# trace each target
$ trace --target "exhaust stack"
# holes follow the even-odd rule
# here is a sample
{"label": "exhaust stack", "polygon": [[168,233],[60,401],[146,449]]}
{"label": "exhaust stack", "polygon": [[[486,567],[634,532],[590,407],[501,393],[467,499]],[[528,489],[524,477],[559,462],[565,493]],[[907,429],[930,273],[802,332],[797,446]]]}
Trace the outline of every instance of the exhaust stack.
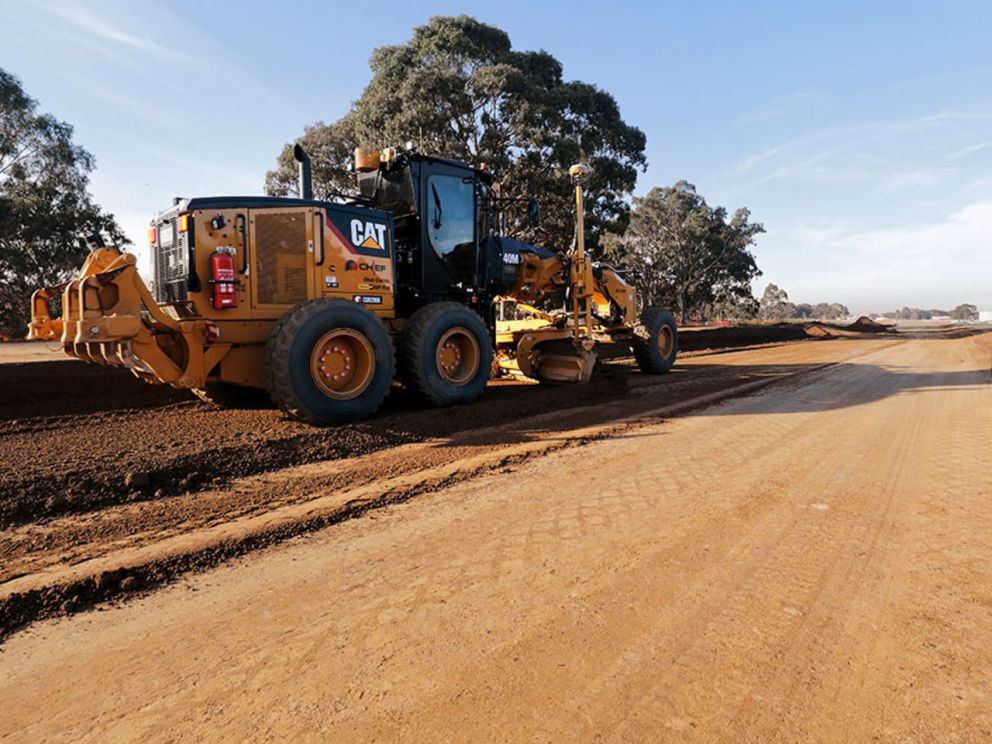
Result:
{"label": "exhaust stack", "polygon": [[295,144],[294,149],[294,157],[299,163],[299,188],[300,198],[309,200],[313,198],[311,166],[311,161],[309,156],[300,144]]}

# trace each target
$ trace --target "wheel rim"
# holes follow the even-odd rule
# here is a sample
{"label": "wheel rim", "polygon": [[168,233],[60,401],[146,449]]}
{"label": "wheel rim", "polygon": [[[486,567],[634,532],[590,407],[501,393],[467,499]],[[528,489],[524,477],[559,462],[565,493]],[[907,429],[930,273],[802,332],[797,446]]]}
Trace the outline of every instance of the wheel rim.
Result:
{"label": "wheel rim", "polygon": [[657,339],[657,344],[662,357],[667,358],[672,353],[674,346],[674,335],[672,330],[667,324],[660,327]]}
{"label": "wheel rim", "polygon": [[459,386],[467,384],[475,375],[478,370],[481,356],[479,344],[475,336],[467,329],[463,327],[454,327],[444,333],[438,343],[436,350],[436,365],[439,373],[443,380],[449,384]]}
{"label": "wheel rim", "polygon": [[371,342],[361,333],[353,329],[339,328],[324,334],[314,347],[310,362],[310,368],[312,379],[320,391],[329,397],[342,400],[354,398],[362,393],[370,385],[375,369],[375,355]]}

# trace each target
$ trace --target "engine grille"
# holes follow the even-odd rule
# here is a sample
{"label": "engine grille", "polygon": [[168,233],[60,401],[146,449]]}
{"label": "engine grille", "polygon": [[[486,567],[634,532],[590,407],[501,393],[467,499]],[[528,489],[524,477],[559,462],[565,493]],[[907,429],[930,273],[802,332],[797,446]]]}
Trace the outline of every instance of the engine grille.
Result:
{"label": "engine grille", "polygon": [[[159,244],[152,247],[154,259],[154,292],[156,301],[160,303],[182,302],[187,300],[187,273],[188,275],[186,248],[178,227],[178,216],[162,220],[157,226]],[[167,238],[171,230],[171,241]],[[166,236],[167,242],[161,240]]]}
{"label": "engine grille", "polygon": [[303,211],[258,214],[255,218],[255,244],[257,300],[259,304],[294,304],[306,298],[306,264],[307,248],[306,225],[307,213]]}

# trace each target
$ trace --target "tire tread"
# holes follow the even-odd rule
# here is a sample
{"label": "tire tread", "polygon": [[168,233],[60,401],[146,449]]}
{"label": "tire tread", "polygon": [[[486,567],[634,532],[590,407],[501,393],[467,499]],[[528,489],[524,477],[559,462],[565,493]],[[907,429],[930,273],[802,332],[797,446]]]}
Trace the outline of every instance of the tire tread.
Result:
{"label": "tire tread", "polygon": [[648,331],[649,339],[638,338],[631,344],[636,363],[642,372],[649,374],[664,374],[669,370],[678,352],[678,337],[677,328],[675,328],[675,349],[670,363],[664,364],[656,344],[656,334],[661,325],[670,320],[674,329],[675,325],[674,319],[670,311],[658,306],[648,306],[642,312],[640,317],[641,323]]}
{"label": "tire tread", "polygon": [[[398,352],[400,361],[400,378],[406,386],[412,389],[423,399],[436,406],[450,405],[450,401],[440,396],[438,391],[430,382],[421,363],[421,351],[425,342],[425,337],[439,317],[445,313],[454,310],[471,313],[475,318],[479,317],[464,305],[451,301],[440,301],[426,305],[415,312],[407,322],[401,335]],[[482,355],[481,363],[491,368],[491,360],[487,363],[483,340],[481,349]]]}
{"label": "tire tread", "polygon": [[[318,298],[297,305],[285,314],[273,325],[266,342],[263,363],[263,376],[266,388],[274,404],[287,415],[312,425],[319,426],[326,425],[326,421],[312,413],[302,402],[290,382],[289,358],[293,340],[300,331],[313,316],[329,307],[343,306],[354,309],[354,304],[339,298]],[[371,416],[377,412],[385,398],[385,394],[366,415]],[[392,365],[388,376],[393,379],[395,372],[395,353],[391,353],[390,359]],[[392,348],[392,339],[386,335]]]}

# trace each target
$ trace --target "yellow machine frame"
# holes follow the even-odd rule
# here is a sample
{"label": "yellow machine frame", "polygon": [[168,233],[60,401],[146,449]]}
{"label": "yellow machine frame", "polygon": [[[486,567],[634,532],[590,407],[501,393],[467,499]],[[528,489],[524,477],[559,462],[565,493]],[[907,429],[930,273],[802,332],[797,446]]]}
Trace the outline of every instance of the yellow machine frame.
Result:
{"label": "yellow machine frame", "polygon": [[[34,292],[29,338],[60,342],[67,353],[89,362],[125,367],[146,381],[200,390],[213,381],[263,389],[263,357],[267,337],[274,324],[294,307],[301,292],[308,298],[339,298],[364,303],[394,336],[402,330],[404,319],[396,317],[393,254],[380,248],[373,235],[385,235],[391,245],[391,216],[374,210],[356,211],[382,221],[344,234],[331,220],[332,205],[325,208],[290,200],[283,206],[222,206],[178,212],[178,224],[191,231],[196,248],[194,274],[204,279],[210,275],[210,258],[218,249],[232,255],[242,268],[236,286],[237,306],[213,312],[210,285],[205,280],[181,302],[159,304],[137,272],[135,257],[114,248],[98,247],[88,256],[77,277],[61,286]],[[609,341],[631,342],[638,322],[635,290],[609,267],[594,265],[585,251],[583,192],[581,182],[588,169],[580,164],[569,169],[575,185],[577,222],[575,248],[569,253],[544,256],[522,251],[517,279],[504,295],[525,309],[529,319],[497,321],[495,339],[500,366],[536,378],[588,382],[596,360],[595,345]],[[570,308],[550,314],[531,305],[561,287],[567,289]],[[61,317],[54,316],[50,307],[57,294],[61,294]],[[296,282],[288,292],[286,282]]]}

